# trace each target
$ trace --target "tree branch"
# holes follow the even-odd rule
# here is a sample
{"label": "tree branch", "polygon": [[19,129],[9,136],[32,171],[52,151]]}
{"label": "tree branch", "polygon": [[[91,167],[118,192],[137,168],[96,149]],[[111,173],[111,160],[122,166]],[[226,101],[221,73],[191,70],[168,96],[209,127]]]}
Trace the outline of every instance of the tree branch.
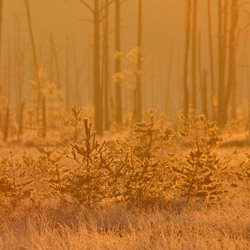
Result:
{"label": "tree branch", "polygon": [[93,24],[94,20],[93,19],[81,18],[78,20],[83,21],[92,22]]}
{"label": "tree branch", "polygon": [[86,6],[92,13],[94,13],[94,9],[84,0],[80,0],[80,2]]}
{"label": "tree branch", "polygon": [[111,1],[104,5],[99,9],[100,12],[110,5],[116,1],[117,0],[111,0]]}

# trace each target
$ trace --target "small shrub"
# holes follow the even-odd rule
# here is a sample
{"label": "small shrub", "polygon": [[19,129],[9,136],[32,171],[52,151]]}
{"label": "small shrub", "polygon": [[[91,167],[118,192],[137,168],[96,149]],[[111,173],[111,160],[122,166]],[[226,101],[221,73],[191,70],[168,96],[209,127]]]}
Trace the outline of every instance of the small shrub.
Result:
{"label": "small shrub", "polygon": [[181,117],[183,124],[180,134],[181,138],[188,138],[190,145],[194,145],[194,149],[191,149],[190,153],[186,156],[184,161],[178,166],[173,166],[173,170],[176,174],[177,180],[174,187],[179,191],[181,196],[187,197],[187,202],[192,197],[196,197],[205,200],[215,200],[219,194],[224,193],[220,182],[217,178],[220,164],[217,154],[213,151],[218,145],[221,140],[217,133],[216,123],[210,122],[203,117],[205,116],[199,116],[193,115],[188,118]]}
{"label": "small shrub", "polygon": [[[76,104],[74,104],[71,110],[72,112],[73,113],[69,114],[66,113],[63,118],[65,130],[64,129],[64,134],[62,137],[63,141],[67,143],[66,144],[71,141],[71,142],[78,143],[83,137],[84,132],[83,119],[83,113],[81,108],[78,108]],[[69,135],[66,135],[65,137],[65,132]]]}
{"label": "small shrub", "polygon": [[75,165],[71,167],[66,177],[66,182],[65,189],[78,203],[87,205],[88,207],[94,204],[102,201],[106,196],[107,184],[107,180],[112,170],[109,167],[112,161],[112,158],[106,157],[106,153],[105,142],[101,144],[96,140],[96,136],[95,132],[92,132],[92,124],[86,119],[84,120],[85,132],[85,136],[84,140],[82,144],[72,143],[71,146],[71,153],[68,157],[74,161]]}
{"label": "small shrub", "polygon": [[14,154],[10,151],[9,157],[2,157],[0,160],[0,190],[1,196],[0,201],[0,205],[7,210],[11,209],[13,211],[22,205],[22,201],[32,198],[33,188],[32,186],[33,180],[27,177],[27,173],[24,168],[23,164],[18,160],[14,158]]}
{"label": "small shrub", "polygon": [[146,118],[145,122],[135,124],[134,133],[128,140],[129,145],[132,145],[134,150],[133,154],[139,158],[143,160],[144,159],[150,159],[156,157],[162,156],[162,152],[165,150],[166,152],[166,147],[170,145],[172,138],[174,134],[171,129],[167,129],[166,131],[162,131],[159,124],[155,120],[155,110],[152,109],[144,113]]}
{"label": "small shrub", "polygon": [[214,200],[218,194],[222,194],[221,186],[215,177],[214,170],[218,167],[219,161],[216,155],[206,150],[201,148],[198,142],[196,142],[196,148],[190,152],[188,156],[186,156],[186,161],[180,166],[173,168],[178,177],[175,187],[178,191],[180,196],[187,197],[187,203],[191,197],[196,197],[206,200],[204,199]]}

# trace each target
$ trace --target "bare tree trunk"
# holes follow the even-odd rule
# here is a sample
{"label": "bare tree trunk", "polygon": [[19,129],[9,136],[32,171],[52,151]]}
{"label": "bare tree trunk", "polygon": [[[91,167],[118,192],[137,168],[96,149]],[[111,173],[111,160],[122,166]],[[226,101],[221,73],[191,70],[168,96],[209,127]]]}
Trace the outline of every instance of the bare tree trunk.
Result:
{"label": "bare tree trunk", "polygon": [[3,141],[6,142],[7,142],[9,134],[10,116],[10,108],[8,103],[7,103],[5,111],[5,121],[3,131]]}
{"label": "bare tree trunk", "polygon": [[120,37],[121,27],[121,19],[120,15],[121,9],[121,0],[116,0],[115,3],[115,90],[116,110],[116,122],[118,123],[122,123],[122,105],[121,86],[121,41]]}
{"label": "bare tree trunk", "polygon": [[137,40],[138,38],[137,47],[137,63],[136,78],[136,82],[135,97],[136,95],[135,102],[135,116],[134,114],[135,120],[136,122],[140,122],[142,119],[142,0],[138,0],[138,29]]}
{"label": "bare tree trunk", "polygon": [[202,70],[201,53],[201,34],[199,31],[198,42],[198,67],[200,82],[201,100],[201,102],[202,112],[205,117],[208,118],[207,105],[207,72]]}
{"label": "bare tree trunk", "polygon": [[2,60],[1,61],[2,53],[2,30],[3,14],[3,0],[0,0],[0,97],[2,94],[2,90],[1,75],[1,64],[2,66],[1,62]]}
{"label": "bare tree trunk", "polygon": [[212,120],[216,120],[216,105],[217,107],[216,100],[216,95],[215,84],[214,67],[214,61],[213,50],[212,33],[211,15],[211,6],[210,1],[212,0],[207,0],[208,16],[208,29],[209,47],[209,53],[210,59],[209,57],[210,67],[210,71],[211,89],[212,93],[211,96],[213,116]]}
{"label": "bare tree trunk", "polygon": [[193,3],[193,21],[192,40],[192,108],[195,109],[197,108],[197,89],[196,78],[197,62],[196,54],[197,45],[196,47],[197,41],[197,0],[194,0]]}
{"label": "bare tree trunk", "polygon": [[[15,18],[15,37],[14,41],[15,45],[14,47],[15,49],[15,53],[14,58],[15,58],[14,62],[15,70],[14,76],[15,76],[15,87],[16,107],[16,117],[17,123],[20,119],[19,118],[21,109],[23,96],[24,74],[23,68],[24,64],[24,53],[21,47],[22,42],[21,35],[21,29],[20,20],[19,18]],[[9,52],[9,56],[10,58],[10,54]]]}
{"label": "bare tree trunk", "polygon": [[73,59],[74,65],[75,85],[74,89],[75,103],[76,101],[77,105],[82,106],[80,86],[79,87],[80,83],[81,72],[83,67],[83,63],[80,67],[78,64],[77,55],[75,46],[75,42],[73,40]]}
{"label": "bare tree trunk", "polygon": [[37,111],[37,123],[39,128],[40,121],[39,117],[40,109],[40,104],[41,100],[43,102],[42,107],[42,122],[43,138],[45,138],[46,134],[46,116],[43,115],[46,114],[46,101],[45,96],[41,93],[41,89],[42,85],[41,80],[39,76],[39,70],[37,56],[36,50],[34,37],[32,28],[30,10],[29,3],[28,1],[30,0],[25,0],[24,4],[25,4],[28,24],[30,37],[32,49],[33,58],[33,62],[35,67],[35,72],[36,72],[35,76],[37,81],[38,87]]}
{"label": "bare tree trunk", "polygon": [[95,0],[94,9],[94,46],[93,50],[94,60],[93,74],[94,84],[94,96],[95,116],[95,127],[98,134],[101,135],[103,134],[103,101],[102,90],[100,74],[100,4],[99,0]]}
{"label": "bare tree trunk", "polygon": [[189,99],[188,80],[188,60],[189,56],[190,40],[191,20],[190,22],[191,16],[191,0],[186,0],[186,18],[185,37],[185,45],[184,64],[183,80],[184,98],[184,116],[187,117],[189,112]]}
{"label": "bare tree trunk", "polygon": [[56,85],[58,89],[58,90],[62,90],[61,79],[60,69],[59,65],[58,56],[58,51],[55,51],[54,53],[55,59],[56,75]]}
{"label": "bare tree trunk", "polygon": [[201,86],[201,91],[202,101],[201,99],[202,105],[202,111],[206,119],[208,119],[207,101],[207,72],[205,69],[203,72]]}
{"label": "bare tree trunk", "polygon": [[232,0],[231,5],[231,25],[229,39],[229,54],[228,73],[227,86],[224,105],[224,111],[223,122],[222,126],[226,124],[228,119],[228,107],[229,103],[230,95],[232,95],[232,110],[233,118],[237,117],[236,116],[236,82],[237,84],[236,75],[236,30],[238,22],[238,0]]}
{"label": "bare tree trunk", "polygon": [[[238,0],[234,0],[232,3],[231,10],[232,15],[231,20],[231,25],[232,25],[230,33],[230,38],[231,40],[231,33],[233,33],[232,36],[233,37],[232,39],[233,41],[230,40],[230,41],[229,48],[233,50],[233,62],[232,62],[234,70],[233,69],[232,75],[233,73],[232,80],[232,92],[231,90],[232,98],[232,110],[231,108],[232,114],[231,112],[232,119],[236,119],[237,117],[237,96],[239,88],[239,86],[237,86],[237,76],[236,57],[237,46],[236,30],[238,22],[239,11],[238,10]],[[230,79],[229,77],[228,81]]]}
{"label": "bare tree trunk", "polygon": [[42,97],[42,136],[44,140],[46,138],[47,130],[47,117],[46,102],[46,98],[44,94]]}
{"label": "bare tree trunk", "polygon": [[151,94],[151,107],[155,108],[155,59],[153,56],[151,64],[151,90],[150,88]]}
{"label": "bare tree trunk", "polygon": [[[100,17],[102,9],[108,6],[104,6],[101,8],[100,0],[94,0],[94,4],[92,8],[92,6],[88,4],[88,2],[84,0],[80,0],[81,3],[89,10],[90,10],[93,15],[94,30],[93,35],[93,41],[94,45],[93,48],[93,84],[94,102],[94,106],[95,112],[94,116],[95,120],[95,127],[97,134],[102,135],[103,135],[103,99],[101,82],[100,67]],[[108,5],[112,2],[108,1]]]}
{"label": "bare tree trunk", "polygon": [[[171,115],[171,111],[172,107],[171,105],[172,101],[171,96],[171,77],[172,69],[173,53],[173,44],[171,44],[171,49],[168,64],[168,69],[167,73],[168,73],[166,85],[166,89],[165,105],[165,111],[168,117],[172,116]],[[164,94],[164,91],[163,92]]]}
{"label": "bare tree trunk", "polygon": [[20,140],[22,136],[23,132],[23,118],[25,105],[25,101],[22,101],[21,107],[20,109],[19,122],[18,120],[19,125],[18,132],[18,140]]}
{"label": "bare tree trunk", "polygon": [[6,80],[8,87],[7,99],[10,100],[11,96],[11,78],[12,74],[11,73],[11,62],[12,64],[11,55],[10,41],[9,39],[8,46],[8,55],[7,70],[6,69],[7,76],[7,80]]}
{"label": "bare tree trunk", "polygon": [[69,42],[67,38],[66,40],[67,44],[66,45],[66,49],[65,66],[65,106],[67,111],[71,110],[70,109],[71,103],[71,93],[70,78],[69,67],[70,67],[69,50]]}
{"label": "bare tree trunk", "polygon": [[110,82],[110,78],[109,73],[110,75],[109,68],[109,9],[108,0],[105,0],[106,7],[105,9],[105,13],[104,32],[104,41],[103,45],[104,49],[104,126],[105,130],[110,130],[110,126],[109,109],[109,91],[110,85],[109,80]]}
{"label": "bare tree trunk", "polygon": [[226,70],[227,54],[227,36],[228,30],[227,32],[228,26],[228,0],[224,0],[224,9],[223,13],[224,17],[223,30],[223,38],[222,36],[223,40],[223,72],[225,84],[226,84]]}
{"label": "bare tree trunk", "polygon": [[225,84],[224,65],[225,64],[224,59],[224,53],[223,44],[224,46],[223,37],[223,23],[222,0],[218,0],[218,116],[217,114],[218,123],[221,127],[222,126],[224,122],[223,120],[224,104]]}
{"label": "bare tree trunk", "polygon": [[31,21],[31,17],[29,4],[29,0],[25,0],[24,4],[25,4],[26,9],[26,13],[28,25],[30,37],[32,50],[33,60],[34,65],[35,69],[35,77],[37,81],[38,87],[37,92],[38,96],[37,103],[37,123],[39,126],[39,113],[40,109],[41,93],[41,84],[39,76],[39,72],[37,56],[35,44],[34,38]]}
{"label": "bare tree trunk", "polygon": [[50,73],[49,76],[50,82],[54,82],[54,66],[55,52],[54,43],[53,34],[51,34],[49,38],[50,46],[50,60],[49,58],[50,62],[49,60]]}

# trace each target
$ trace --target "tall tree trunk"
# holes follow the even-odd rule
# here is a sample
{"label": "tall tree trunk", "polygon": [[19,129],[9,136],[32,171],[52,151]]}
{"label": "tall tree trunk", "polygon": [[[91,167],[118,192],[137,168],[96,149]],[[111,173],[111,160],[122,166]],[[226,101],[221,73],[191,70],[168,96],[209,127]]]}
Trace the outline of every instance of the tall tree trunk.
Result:
{"label": "tall tree trunk", "polygon": [[207,101],[207,72],[205,69],[202,74],[201,91],[202,101],[201,99],[202,105],[202,111],[206,119],[208,119]]}
{"label": "tall tree trunk", "polygon": [[94,89],[94,97],[95,117],[95,126],[97,133],[97,134],[102,135],[103,133],[103,101],[102,90],[100,74],[100,4],[99,0],[95,0],[94,7],[94,45],[93,50],[94,62],[93,69]]}
{"label": "tall tree trunk", "polygon": [[135,116],[134,114],[135,120],[136,122],[140,122],[142,119],[142,0],[138,0],[138,29],[137,40],[138,38],[137,45],[137,64],[136,77],[135,102]]}
{"label": "tall tree trunk", "polygon": [[233,118],[237,117],[236,116],[236,86],[237,81],[236,78],[236,30],[238,22],[238,0],[232,0],[231,5],[231,25],[229,37],[229,53],[228,72],[227,87],[225,97],[223,117],[223,122],[222,126],[226,124],[228,119],[228,107],[229,103],[230,95],[232,95],[232,110]]}
{"label": "tall tree trunk", "polygon": [[191,0],[186,0],[186,18],[185,37],[185,44],[184,63],[183,82],[184,96],[183,94],[184,100],[184,116],[187,117],[189,112],[189,99],[188,80],[188,60],[189,56],[190,40],[191,20],[190,22],[191,16]]}
{"label": "tall tree trunk", "polygon": [[[75,81],[74,88],[74,102],[76,102],[78,106],[82,106],[82,101],[80,88],[79,84],[80,85],[81,72],[83,67],[83,63],[81,66],[78,65],[77,54],[74,39],[73,42],[73,48],[72,46],[73,53],[72,51],[73,55],[74,73],[74,83]],[[71,92],[73,92],[72,90]]]}
{"label": "tall tree trunk", "polygon": [[192,108],[195,109],[197,108],[197,86],[196,82],[197,78],[196,79],[197,71],[197,54],[196,52],[197,48],[196,43],[197,45],[197,0],[194,0],[193,3],[193,21],[192,40]]}
{"label": "tall tree trunk", "polygon": [[[22,48],[22,44],[21,33],[22,35],[21,29],[20,20],[19,18],[15,18],[15,37],[14,41],[15,45],[15,56],[14,54],[15,61],[14,59],[15,73],[13,74],[15,77],[15,87],[16,107],[16,119],[17,123],[18,123],[20,119],[22,103],[23,99],[23,95],[24,75],[24,53]],[[9,50],[9,67],[11,67],[11,63],[10,44],[8,44]],[[10,69],[9,72],[11,71]],[[11,78],[10,76],[9,79]]]}
{"label": "tall tree trunk", "polygon": [[56,51],[54,52],[55,60],[56,76],[56,85],[58,90],[62,90],[61,78],[60,65],[59,67],[58,53],[60,52]]}
{"label": "tall tree trunk", "polygon": [[25,105],[25,101],[22,101],[20,111],[19,119],[18,124],[19,122],[18,133],[18,140],[22,140],[21,139],[23,132],[23,121],[24,111]]}
{"label": "tall tree trunk", "polygon": [[110,130],[110,126],[109,109],[109,90],[110,86],[109,81],[110,81],[109,62],[109,9],[108,0],[105,0],[105,6],[106,4],[105,12],[104,31],[104,40],[103,44],[104,50],[104,126],[105,130]]}
{"label": "tall tree trunk", "polygon": [[3,129],[3,141],[6,142],[7,142],[9,134],[10,122],[10,107],[8,103],[6,104],[5,113],[5,121]]}
{"label": "tall tree trunk", "polygon": [[28,25],[30,37],[31,45],[32,49],[33,61],[35,69],[35,77],[38,85],[37,92],[38,97],[37,98],[37,113],[36,115],[37,119],[37,123],[39,126],[39,113],[40,109],[41,93],[41,84],[39,74],[39,70],[37,56],[36,50],[35,43],[32,26],[31,19],[30,9],[29,4],[29,0],[25,0],[24,4],[25,4],[26,9],[26,13]]}
{"label": "tall tree trunk", "polygon": [[232,114],[231,112],[232,119],[236,119],[237,117],[237,96],[239,89],[239,85],[237,85],[237,76],[236,57],[237,45],[236,30],[238,22],[238,15],[239,17],[238,8],[238,0],[234,0],[232,3],[231,10],[232,15],[231,20],[232,25],[230,33],[234,33],[232,35],[233,39],[232,44],[230,40],[230,43],[229,48],[233,50],[233,62],[232,62],[234,70],[233,69],[232,75],[233,73],[232,80],[232,92],[231,90],[232,98],[232,110],[231,108]]}
{"label": "tall tree trunk", "polygon": [[211,6],[210,1],[212,0],[207,0],[208,18],[208,29],[209,47],[209,54],[210,72],[211,90],[212,111],[213,115],[213,120],[216,120],[216,105],[217,107],[216,100],[216,94],[215,85],[214,66],[214,61],[213,50],[212,33],[211,14]]}
{"label": "tall tree trunk", "polygon": [[121,86],[121,41],[120,37],[121,27],[121,19],[120,15],[121,7],[121,0],[116,0],[115,3],[115,90],[116,110],[116,122],[118,123],[122,123],[122,105]]}
{"label": "tall tree trunk", "polygon": [[224,0],[223,17],[223,32],[222,36],[223,40],[223,71],[224,81],[226,85],[226,70],[227,54],[227,44],[228,22],[228,0]]}
{"label": "tall tree trunk", "polygon": [[71,101],[71,94],[70,77],[70,67],[69,50],[69,42],[67,38],[66,41],[66,47],[65,64],[65,106],[67,111],[70,111]]}
{"label": "tall tree trunk", "polygon": [[[166,86],[166,90],[164,108],[167,115],[170,119],[171,113],[171,108],[172,110],[171,102],[172,104],[171,93],[171,76],[172,70],[173,52],[173,44],[172,42],[171,46],[169,58],[168,63],[167,77]],[[164,91],[163,92],[164,94]],[[164,98],[163,99],[164,101]]]}
{"label": "tall tree trunk", "polygon": [[[88,4],[88,2],[84,0],[80,0],[80,1],[93,15],[94,32],[93,33],[93,45],[94,43],[93,50],[93,82],[94,104],[94,108],[95,112],[94,117],[95,123],[95,127],[97,134],[102,135],[103,135],[103,103],[102,86],[101,82],[100,65],[100,23],[101,19],[100,18],[103,7],[101,9],[101,5],[99,0],[94,0],[94,4],[92,8],[92,6]],[[112,2],[108,2],[108,6],[111,3]]]}
{"label": "tall tree trunk", "polygon": [[50,53],[49,64],[50,72],[49,76],[50,82],[54,82],[54,62],[55,56],[54,58],[55,50],[54,43],[53,34],[50,34],[49,40],[50,44]]}
{"label": "tall tree trunk", "polygon": [[11,91],[12,93],[11,86],[11,80],[12,76],[11,67],[12,62],[11,58],[12,60],[11,55],[10,41],[9,39],[8,46],[8,59],[6,67],[7,66],[6,72],[7,76],[7,77],[6,81],[8,86],[7,99],[10,100],[11,98]]}
{"label": "tall tree trunk", "polygon": [[202,112],[205,117],[208,118],[207,105],[207,74],[206,70],[202,70],[201,54],[201,34],[199,31],[198,40],[198,69],[200,81],[201,100],[201,102]]}
{"label": "tall tree trunk", "polygon": [[[24,4],[25,4],[28,24],[30,37],[32,49],[33,59],[33,61],[35,69],[35,77],[37,81],[38,87],[37,92],[38,90],[37,107],[37,123],[39,128],[40,120],[39,116],[40,110],[40,102],[42,102],[42,133],[44,139],[46,135],[46,116],[43,115],[46,114],[46,101],[45,96],[41,93],[41,89],[42,85],[41,80],[39,74],[39,70],[37,56],[36,50],[34,37],[32,28],[31,19],[30,9],[28,0],[25,0]],[[38,132],[39,134],[39,129]]]}
{"label": "tall tree trunk", "polygon": [[3,14],[3,0],[0,0],[0,97],[2,94],[2,86],[1,79],[2,81],[1,76],[1,65],[2,65],[1,63],[2,59],[1,61],[2,53],[2,30]]}
{"label": "tall tree trunk", "polygon": [[218,0],[218,113],[217,117],[218,121],[218,125],[222,126],[224,122],[223,119],[224,105],[225,85],[224,65],[225,64],[224,59],[224,53],[223,44],[224,46],[223,37],[223,21],[222,0]]}

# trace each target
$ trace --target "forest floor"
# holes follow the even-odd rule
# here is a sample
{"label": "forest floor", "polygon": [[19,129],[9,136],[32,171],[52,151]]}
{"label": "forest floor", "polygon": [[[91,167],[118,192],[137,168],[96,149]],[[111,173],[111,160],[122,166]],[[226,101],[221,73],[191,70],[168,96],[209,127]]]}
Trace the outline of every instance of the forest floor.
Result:
{"label": "forest floor", "polygon": [[246,250],[250,249],[250,216],[249,209],[250,201],[249,194],[241,190],[236,190],[234,195],[226,198],[218,206],[212,207],[206,207],[199,204],[192,204],[186,205],[180,200],[175,204],[164,210],[157,210],[141,213],[129,210],[119,207],[110,207],[100,208],[90,212],[79,208],[66,209],[59,213],[58,210],[48,210],[41,214],[34,213],[30,213],[25,216],[20,216],[13,221],[2,223],[0,229],[0,245],[1,249],[59,249],[90,250],[94,249],[101,250],[107,249],[114,250],[160,250],[199,249],[208,250],[215,249]]}
{"label": "forest floor", "polygon": [[[250,192],[249,187],[250,183],[237,180],[237,185],[231,186],[229,192],[222,196],[217,204],[208,204],[191,200],[187,203],[185,198],[174,197],[170,192],[169,201],[164,208],[147,209],[143,211],[135,209],[129,209],[121,205],[105,204],[92,209],[88,209],[78,206],[62,206],[58,209],[58,203],[49,199],[39,211],[35,209],[26,210],[21,208],[10,215],[2,216],[0,220],[0,249],[26,250],[30,249],[85,250],[102,250],[106,249],[115,250],[178,250],[182,249],[199,250],[223,249],[238,250],[250,250]],[[250,148],[247,133],[228,136],[216,151],[219,156],[230,169],[239,168],[245,160],[245,155],[250,152]],[[18,157],[22,157],[24,151],[31,154],[35,157],[39,155],[35,145],[25,144],[27,145],[14,144],[10,142],[9,144],[0,144],[1,156],[7,156],[10,150]],[[179,154],[183,153],[186,149],[178,150]],[[52,145],[48,141],[46,145]]]}

